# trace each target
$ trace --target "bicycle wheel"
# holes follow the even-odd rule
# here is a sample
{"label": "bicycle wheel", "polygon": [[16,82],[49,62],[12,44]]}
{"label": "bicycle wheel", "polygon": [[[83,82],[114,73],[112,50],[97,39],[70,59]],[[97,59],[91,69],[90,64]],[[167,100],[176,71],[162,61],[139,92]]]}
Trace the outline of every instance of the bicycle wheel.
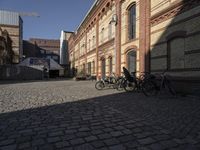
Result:
{"label": "bicycle wheel", "polygon": [[156,90],[156,85],[151,81],[144,81],[146,82],[142,83],[141,87],[142,85],[142,92],[143,92],[145,96],[155,96],[157,94],[158,90]]}
{"label": "bicycle wheel", "polygon": [[165,83],[167,88],[171,95],[176,96],[176,92],[173,86],[172,86],[170,81],[168,79]]}
{"label": "bicycle wheel", "polygon": [[125,90],[124,89],[124,79],[119,79],[117,82],[116,90],[117,89],[119,91]]}
{"label": "bicycle wheel", "polygon": [[130,82],[127,80],[125,80],[123,84],[123,86],[126,92],[130,92],[134,91],[136,87],[136,83],[134,82]]}
{"label": "bicycle wheel", "polygon": [[101,81],[97,81],[95,85],[95,88],[98,90],[102,90],[105,86],[103,82]]}

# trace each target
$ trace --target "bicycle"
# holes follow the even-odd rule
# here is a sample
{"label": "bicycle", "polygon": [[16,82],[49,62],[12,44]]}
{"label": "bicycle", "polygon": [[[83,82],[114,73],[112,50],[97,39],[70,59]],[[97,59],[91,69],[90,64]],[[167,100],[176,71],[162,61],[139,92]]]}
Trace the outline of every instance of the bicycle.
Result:
{"label": "bicycle", "polygon": [[111,87],[115,89],[117,85],[117,81],[116,77],[114,73],[111,73],[111,75],[103,79],[102,77],[99,81],[98,80],[95,84],[95,88],[98,90],[101,90],[105,88],[106,87],[111,88]]}
{"label": "bicycle", "polygon": [[128,70],[124,67],[123,66],[123,71],[124,77],[122,79],[120,86],[123,87],[126,92],[130,92],[134,91],[137,85],[136,77],[135,76],[130,74]]}
{"label": "bicycle", "polygon": [[145,94],[143,95],[149,96],[153,96],[157,94],[156,87],[153,81],[152,83],[152,80],[151,80],[153,76],[152,75],[148,73],[144,73],[139,76],[139,78],[136,77],[135,72],[134,75],[131,75],[128,70],[124,67],[123,68],[123,72],[125,76],[122,82],[122,86],[124,87],[125,91],[129,92],[133,91],[142,92]]}
{"label": "bicycle", "polygon": [[166,76],[166,71],[168,70],[163,71],[161,74],[155,74],[156,77],[154,81],[156,86],[157,91],[158,89],[159,94],[160,94],[162,90],[167,88],[168,91],[171,95],[176,96],[177,92],[176,91],[172,85],[170,80],[169,77],[171,76],[167,75]]}

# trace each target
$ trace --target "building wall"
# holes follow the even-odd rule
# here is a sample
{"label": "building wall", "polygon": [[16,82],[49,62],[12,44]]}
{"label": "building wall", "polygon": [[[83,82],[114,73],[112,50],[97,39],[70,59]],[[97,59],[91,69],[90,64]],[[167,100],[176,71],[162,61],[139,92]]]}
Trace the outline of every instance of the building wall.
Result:
{"label": "building wall", "polygon": [[[172,1],[165,4],[168,9],[167,11],[163,11],[163,13],[159,13],[159,8],[155,9],[155,7],[152,12],[153,15],[151,23],[151,70],[155,72],[160,70],[166,69],[174,75],[177,76],[194,76],[198,77],[200,74],[198,70],[200,70],[200,60],[199,62],[200,50],[199,52],[200,46],[199,44],[200,40],[200,27],[199,29],[200,21],[199,15],[200,13],[200,5],[199,1],[194,1],[190,2],[183,0],[179,0],[175,1]],[[161,0],[159,1],[152,1],[152,5],[154,6],[158,5],[164,2]],[[173,60],[175,56],[180,58],[182,60]],[[171,53],[172,46],[177,50]],[[174,45],[171,46],[171,41],[176,42]],[[182,45],[182,50],[178,51],[181,47]],[[163,17],[164,14],[167,17]],[[155,4],[153,3],[158,2]]]}
{"label": "building wall", "polygon": [[[30,38],[28,42],[29,44],[29,46],[24,48],[24,52],[25,50],[27,54],[28,52],[29,54],[27,55],[30,56],[30,55],[29,50],[26,48],[33,47],[35,52],[35,53],[39,54],[38,53],[39,50],[40,52],[39,56],[37,55],[38,57],[52,58],[53,59],[58,63],[59,63],[59,56],[60,52],[59,54],[60,48],[60,40],[46,39]],[[31,56],[32,57],[33,57],[35,56]]]}
{"label": "building wall", "polygon": [[0,26],[2,29],[3,30],[7,30],[7,31],[9,34],[12,41],[12,48],[14,52],[13,61],[13,63],[19,63],[21,61],[23,52],[23,22],[20,16],[19,17],[19,13],[14,12],[4,11],[0,10]]}
{"label": "building wall", "polygon": [[[132,50],[136,51],[136,71],[138,74],[145,71],[158,72],[162,72],[167,69],[170,74],[178,78],[180,77],[193,77],[191,78],[199,77],[200,73],[200,62],[199,58],[200,54],[200,44],[199,46],[200,38],[200,21],[199,17],[200,11],[200,2],[197,0],[188,1],[184,0],[109,0],[99,1],[91,10],[88,15],[82,22],[76,32],[71,38],[74,42],[70,49],[70,61],[74,60],[73,64],[79,71],[83,69],[83,64],[95,61],[95,65],[96,69],[95,74],[97,77],[101,76],[101,60],[106,59],[106,74],[109,75],[109,58],[113,57],[113,71],[120,76],[123,66],[127,66],[127,54]],[[128,25],[129,21],[128,14],[129,16],[128,9],[132,4],[136,4],[136,37],[130,41],[128,37]],[[117,15],[117,23],[112,26],[112,31],[109,33],[109,26],[113,15]],[[95,36],[95,46],[93,46],[91,41],[93,36]]]}
{"label": "building wall", "polygon": [[12,46],[12,41],[7,31],[6,30],[2,30],[0,27],[0,65],[11,64],[13,63],[14,51],[13,53]]}

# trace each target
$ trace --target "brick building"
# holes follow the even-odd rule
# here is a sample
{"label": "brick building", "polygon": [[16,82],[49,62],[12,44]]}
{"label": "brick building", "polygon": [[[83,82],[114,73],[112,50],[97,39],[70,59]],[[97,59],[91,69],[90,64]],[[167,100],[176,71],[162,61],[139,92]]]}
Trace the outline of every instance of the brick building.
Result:
{"label": "brick building", "polygon": [[20,16],[19,13],[15,12],[6,11],[2,10],[0,10],[0,26],[2,30],[6,30],[7,31],[12,42],[12,49],[14,53],[12,59],[12,63],[19,63],[21,61],[23,52],[23,21]]}
{"label": "brick building", "polygon": [[6,30],[2,30],[0,26],[0,65],[11,64],[13,63],[14,51],[13,53],[12,46],[12,41],[7,31]]}
{"label": "brick building", "polygon": [[[123,65],[126,67],[132,72],[136,72],[138,74],[142,72],[161,72],[165,70],[174,77],[178,84],[185,83],[196,83],[200,81],[200,43],[200,0],[151,0],[96,0],[91,8],[88,12],[75,33],[70,37],[69,42],[71,68],[76,68],[81,71],[100,77],[108,75],[110,72],[114,72],[118,75],[121,75]],[[192,90],[200,89],[198,88]]]}
{"label": "brick building", "polygon": [[45,58],[50,59],[50,58],[54,60],[58,63],[59,63],[59,58],[60,44],[60,40],[46,39],[31,38],[28,40],[23,42],[24,48],[24,53],[25,57],[41,57]]}

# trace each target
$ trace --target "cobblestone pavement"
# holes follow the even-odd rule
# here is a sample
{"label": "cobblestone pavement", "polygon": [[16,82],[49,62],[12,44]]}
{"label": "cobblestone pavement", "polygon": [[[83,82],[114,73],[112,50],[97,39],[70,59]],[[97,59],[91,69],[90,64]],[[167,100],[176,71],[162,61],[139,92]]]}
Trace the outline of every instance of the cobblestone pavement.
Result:
{"label": "cobblestone pavement", "polygon": [[157,97],[148,98],[138,93],[130,93],[118,92],[112,89],[100,91],[95,90],[94,85],[95,82],[83,81],[78,82],[77,81],[60,81],[38,82],[27,83],[5,84],[0,84],[0,150],[24,149],[43,150],[61,149],[72,150],[92,150],[96,149],[103,150],[123,150],[127,149],[134,150],[161,150],[165,149],[184,150],[195,150],[200,149],[200,99],[192,97],[179,97],[177,98],[161,95]]}

